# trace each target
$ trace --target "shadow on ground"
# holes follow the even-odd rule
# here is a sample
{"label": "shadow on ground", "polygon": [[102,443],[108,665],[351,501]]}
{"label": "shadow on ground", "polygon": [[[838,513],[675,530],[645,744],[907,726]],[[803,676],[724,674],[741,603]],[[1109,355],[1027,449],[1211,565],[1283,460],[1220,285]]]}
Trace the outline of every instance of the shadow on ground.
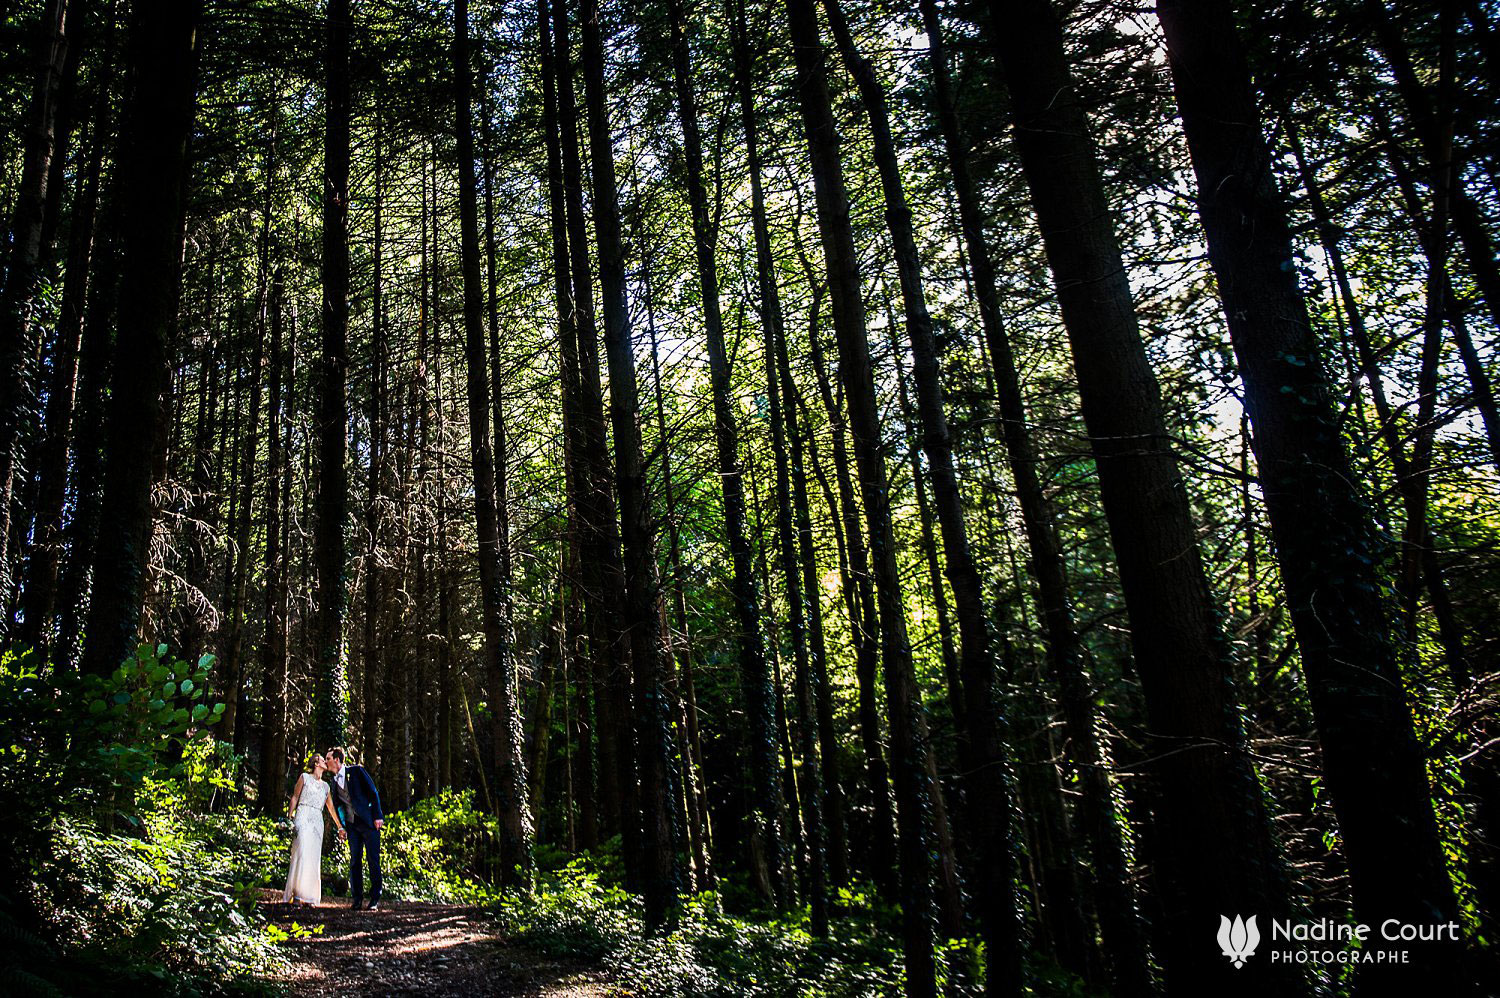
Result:
{"label": "shadow on ground", "polygon": [[348,898],[327,898],[316,907],[281,904],[279,892],[264,891],[260,907],[268,921],[288,930],[294,922],[310,930],[322,925],[323,933],[285,942],[293,967],[289,983],[295,996],[345,996],[353,991],[384,995],[479,996],[493,998],[603,998],[611,993],[600,973],[586,965],[544,957],[495,937],[492,927],[477,909],[462,906],[396,901],[383,902],[379,911],[350,910]]}

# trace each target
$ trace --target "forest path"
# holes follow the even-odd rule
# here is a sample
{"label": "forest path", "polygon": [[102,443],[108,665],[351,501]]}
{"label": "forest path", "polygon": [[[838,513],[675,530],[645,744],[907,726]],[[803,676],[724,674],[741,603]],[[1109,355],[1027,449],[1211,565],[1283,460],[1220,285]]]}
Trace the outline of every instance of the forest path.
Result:
{"label": "forest path", "polygon": [[328,897],[315,908],[280,904],[280,892],[262,891],[261,910],[267,921],[287,930],[294,922],[309,930],[324,925],[322,934],[288,940],[285,944],[292,966],[290,994],[302,998],[366,993],[384,995],[481,996],[488,998],[604,998],[612,993],[601,973],[587,965],[545,957],[499,938],[477,909],[466,906],[383,900],[377,912],[350,910],[347,898]]}

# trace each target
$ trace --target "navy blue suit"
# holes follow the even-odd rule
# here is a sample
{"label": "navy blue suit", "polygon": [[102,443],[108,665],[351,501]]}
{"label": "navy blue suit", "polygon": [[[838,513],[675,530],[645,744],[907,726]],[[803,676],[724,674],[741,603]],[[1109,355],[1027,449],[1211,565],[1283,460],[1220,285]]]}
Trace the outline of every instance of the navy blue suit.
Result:
{"label": "navy blue suit", "polygon": [[373,823],[384,818],[380,797],[372,777],[363,766],[347,764],[342,769],[346,784],[341,789],[337,776],[332,777],[334,801],[347,832],[351,858],[350,893],[356,905],[363,899],[363,858],[368,857],[371,876],[371,903],[378,901],[382,891],[382,879],[380,861],[380,831]]}

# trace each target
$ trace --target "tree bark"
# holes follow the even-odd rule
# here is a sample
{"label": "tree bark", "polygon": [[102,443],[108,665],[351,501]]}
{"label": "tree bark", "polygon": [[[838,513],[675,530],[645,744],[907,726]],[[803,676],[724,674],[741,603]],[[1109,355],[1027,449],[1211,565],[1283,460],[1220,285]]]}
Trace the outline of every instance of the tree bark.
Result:
{"label": "tree bark", "polygon": [[679,880],[671,833],[668,720],[663,701],[663,663],[668,655],[662,632],[662,609],[637,418],[639,410],[611,134],[607,110],[604,50],[597,0],[584,0],[582,8],[582,56],[593,189],[593,205],[610,386],[610,408],[615,450],[615,482],[620,505],[621,540],[625,575],[625,613],[618,623],[629,636],[634,686],[641,835],[641,870],[647,927],[656,930],[671,920],[676,903]]}
{"label": "tree bark", "polygon": [[[819,463],[815,438],[809,429],[807,438],[812,467],[824,486],[828,507],[834,512],[836,536],[843,536],[847,565],[842,565],[842,586],[846,596],[846,609],[855,646],[858,724],[872,802],[870,874],[879,892],[890,898],[895,892],[896,847],[892,837],[894,817],[890,799],[889,771],[882,746],[878,696],[876,688],[877,650],[875,643],[876,612],[864,534],[860,527],[846,447],[845,419],[830,387],[820,335],[820,310],[822,284],[815,285],[808,332],[812,364],[825,410],[829,420],[837,496],[829,489]],[[789,364],[783,375],[785,385],[790,385]]]}
{"label": "tree bark", "polygon": [[[782,802],[775,771],[775,732],[770,671],[762,638],[760,599],[746,526],[744,486],[738,431],[732,406],[730,366],[721,313],[716,237],[703,178],[704,164],[683,0],[668,0],[676,102],[683,133],[685,172],[708,355],[714,428],[726,536],[732,563],[731,590],[739,632],[737,636],[741,688],[749,730],[751,783],[747,795],[755,823],[771,861],[773,905],[786,905],[786,890],[779,876],[783,851],[780,817]],[[827,928],[823,894],[822,841],[811,848],[815,892],[812,902],[815,935]],[[793,640],[797,648],[799,670],[805,670],[805,651],[800,604],[793,609]]]}
{"label": "tree bark", "polygon": [[898,808],[898,847],[907,995],[919,998],[935,993],[935,965],[933,952],[930,816],[931,789],[925,767],[926,727],[909,644],[891,517],[862,290],[816,12],[811,0],[787,0],[786,8],[796,64],[800,109],[810,157],[840,365],[839,373],[846,395],[874,573],[891,738],[892,768]]}
{"label": "tree bark", "polygon": [[350,0],[328,0],[324,54],[326,74],[321,278],[322,288],[321,349],[318,366],[319,399],[316,435],[319,456],[314,543],[316,569],[314,644],[314,736],[327,746],[343,744],[347,733],[346,678],[343,632],[347,607],[346,566],[347,472],[347,346],[350,268],[348,237],[349,215],[350,107],[349,54],[351,19]]}
{"label": "tree bark", "polygon": [[569,260],[572,279],[571,302],[579,376],[578,417],[582,480],[580,519],[583,526],[582,563],[587,602],[589,641],[598,735],[601,807],[605,816],[604,829],[621,833],[628,886],[639,890],[643,879],[638,777],[632,716],[631,638],[625,626],[627,594],[612,469],[607,446],[592,281],[588,259],[588,232],[583,207],[584,188],[566,5],[560,0],[553,5],[554,60]]}
{"label": "tree bark", "polygon": [[51,646],[57,603],[60,565],[64,546],[64,518],[69,457],[75,435],[80,355],[98,209],[101,172],[110,124],[107,82],[113,75],[107,67],[92,119],[87,166],[79,171],[69,232],[61,310],[59,317],[42,444],[38,456],[38,505],[24,597],[24,627],[21,640],[45,650]]}
{"label": "tree bark", "polygon": [[[1188,7],[1168,1],[1159,6],[1177,99],[1199,188],[1198,204],[1246,395],[1260,477],[1318,731],[1324,767],[1349,865],[1356,912],[1366,922],[1395,917],[1411,922],[1456,920],[1457,907],[1440,847],[1421,747],[1415,739],[1382,590],[1380,545],[1338,432],[1329,383],[1297,280],[1286,213],[1277,190],[1243,51],[1227,4],[1206,0]],[[1456,946],[1415,946],[1410,964],[1361,974],[1362,987],[1392,994],[1457,987]]]}
{"label": "tree bark", "polygon": [[516,696],[515,665],[507,639],[508,624],[504,601],[494,456],[490,444],[490,387],[484,328],[484,287],[481,280],[477,196],[474,160],[467,0],[457,0],[453,54],[456,89],[456,132],[459,167],[461,239],[470,446],[475,488],[479,572],[489,696],[494,716],[495,800],[500,819],[502,880],[508,887],[530,882],[532,833],[523,748],[523,733]]}
{"label": "tree bark", "polygon": [[261,651],[263,701],[259,800],[260,808],[269,815],[279,815],[283,802],[287,765],[287,570],[283,562],[285,548],[282,536],[284,525],[282,506],[286,492],[283,479],[290,462],[282,440],[284,346],[283,341],[283,303],[285,295],[285,275],[278,255],[273,265],[268,309],[270,314],[269,374],[267,416],[266,573],[264,596],[264,630]]}
{"label": "tree bark", "polygon": [[108,425],[101,522],[82,671],[107,675],[133,647],[139,623],[148,563],[153,511],[151,492],[168,413],[163,397],[170,385],[169,344],[179,297],[189,141],[194,111],[194,80],[199,4],[194,0],[162,0],[134,11],[130,55],[135,85],[126,127],[135,140],[124,148],[120,165],[124,244],[122,284]]}
{"label": "tree bark", "polygon": [[23,144],[22,172],[14,203],[4,281],[0,286],[0,396],[0,628],[8,627],[10,605],[18,575],[10,560],[15,482],[26,471],[22,451],[36,412],[31,369],[35,359],[34,332],[31,312],[37,287],[48,186],[55,145],[58,96],[68,44],[67,29],[68,0],[49,0],[36,27],[36,69]]}
{"label": "tree bark", "polygon": [[857,86],[872,135],[874,155],[884,199],[884,216],[895,254],[908,337],[912,346],[921,444],[926,457],[944,552],[944,563],[959,626],[961,687],[951,691],[962,726],[960,743],[972,840],[978,853],[973,896],[987,949],[986,995],[1019,995],[1023,987],[1020,930],[1014,899],[1014,858],[1011,854],[1009,764],[1001,737],[1006,720],[994,694],[995,665],[983,587],[970,547],[945,410],[938,350],[926,301],[911,212],[902,179],[884,91],[870,63],[859,54],[838,0],[824,0],[835,42]]}
{"label": "tree bark", "polygon": [[1123,998],[1147,997],[1154,991],[1145,942],[1130,884],[1120,822],[1114,802],[1084,651],[1078,635],[1054,518],[1038,472],[1039,457],[1024,401],[1010,336],[1002,318],[997,273],[984,232],[985,214],[973,180],[955,103],[941,20],[934,0],[919,0],[929,44],[935,106],[957,202],[965,248],[996,387],[1002,437],[1027,540],[1044,631],[1048,668],[1058,689],[1071,753],[1080,780],[1079,815],[1095,871],[1094,890],[1103,944],[1114,984]]}
{"label": "tree bark", "polygon": [[1168,951],[1161,954],[1171,994],[1301,994],[1304,986],[1296,969],[1267,962],[1236,970],[1212,948],[1194,945],[1201,927],[1223,912],[1266,912],[1269,918],[1289,915],[1286,880],[1237,716],[1228,650],[1197,544],[1189,503],[1164,423],[1158,383],[1146,357],[1083,106],[1070,77],[1061,26],[1050,0],[990,4],[990,33],[1011,98],[1016,144],[1061,306],[1129,618],[1134,658],[1145,696],[1155,757],[1149,768],[1161,787],[1162,874]]}

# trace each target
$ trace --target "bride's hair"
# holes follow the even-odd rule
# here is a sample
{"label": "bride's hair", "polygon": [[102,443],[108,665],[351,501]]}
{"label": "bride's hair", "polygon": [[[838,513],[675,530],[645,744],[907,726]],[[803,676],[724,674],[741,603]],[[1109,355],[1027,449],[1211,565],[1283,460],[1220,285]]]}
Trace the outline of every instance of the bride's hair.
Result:
{"label": "bride's hair", "polygon": [[309,773],[315,772],[316,766],[315,761],[325,758],[321,753],[314,753],[307,758],[304,767],[304,772]]}

